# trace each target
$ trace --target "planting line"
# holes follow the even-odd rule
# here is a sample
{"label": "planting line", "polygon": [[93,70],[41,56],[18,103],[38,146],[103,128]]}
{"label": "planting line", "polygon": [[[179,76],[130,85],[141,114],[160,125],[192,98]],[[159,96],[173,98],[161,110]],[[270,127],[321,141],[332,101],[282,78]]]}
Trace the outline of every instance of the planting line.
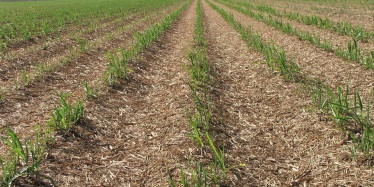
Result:
{"label": "planting line", "polygon": [[[207,49],[208,44],[206,43],[204,24],[204,14],[201,5],[201,0],[198,0],[196,11],[196,21],[194,33],[194,46],[188,53],[188,58],[190,63],[186,68],[190,76],[189,86],[192,94],[193,102],[195,103],[194,107],[187,112],[191,128],[190,137],[197,147],[199,157],[190,158],[189,165],[175,172],[168,172],[171,187],[182,186],[209,186],[214,185],[219,186],[225,183],[226,177],[230,172],[226,163],[224,147],[224,137],[222,130],[224,131],[224,124],[220,123],[219,109],[217,101],[219,101],[213,92],[216,91],[212,74],[211,67],[215,65],[208,62]],[[218,76],[218,72],[214,72]]]}

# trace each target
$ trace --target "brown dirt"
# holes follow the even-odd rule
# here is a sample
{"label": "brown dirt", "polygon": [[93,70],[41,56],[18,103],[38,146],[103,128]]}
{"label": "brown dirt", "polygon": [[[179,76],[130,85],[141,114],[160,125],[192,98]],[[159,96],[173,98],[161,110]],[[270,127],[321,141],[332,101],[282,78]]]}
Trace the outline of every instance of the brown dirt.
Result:
{"label": "brown dirt", "polygon": [[299,40],[296,36],[290,36],[274,29],[261,22],[259,22],[220,4],[216,4],[218,5],[234,15],[236,20],[244,26],[250,26],[255,31],[259,33],[264,41],[273,41],[275,45],[283,47],[287,55],[288,59],[294,60],[295,62],[299,64],[301,72],[311,78],[320,80],[333,88],[337,87],[339,85],[343,87],[350,81],[351,89],[359,91],[363,96],[364,100],[373,99],[370,94],[374,86],[374,71],[365,69],[357,63],[352,63],[338,57],[333,52],[328,52],[316,47],[308,42]]}
{"label": "brown dirt", "polygon": [[44,172],[52,177],[62,186],[168,186],[167,167],[173,169],[178,168],[181,163],[186,162],[185,158],[189,153],[189,148],[193,146],[188,137],[189,126],[185,110],[190,107],[191,102],[189,88],[186,83],[189,77],[182,64],[188,63],[186,53],[192,44],[196,4],[196,0],[182,15],[175,25],[138,59],[131,64],[134,71],[128,78],[114,88],[100,96],[99,101],[87,103],[85,116],[82,122],[73,129],[71,133],[59,137],[42,168]]}
{"label": "brown dirt", "polygon": [[[224,106],[223,117],[227,135],[225,150],[229,165],[233,166],[244,163],[246,167],[235,167],[230,173],[227,186],[372,186],[374,182],[374,172],[370,167],[358,164],[350,158],[349,150],[339,144],[344,138],[341,132],[335,130],[332,124],[320,121],[318,116],[313,112],[308,112],[311,106],[310,97],[299,92],[299,85],[287,82],[268,70],[261,55],[251,49],[247,48],[245,43],[241,40],[240,35],[236,32],[213,10],[203,0],[203,6],[206,16],[209,62],[216,68],[216,77],[221,94],[220,100],[216,101]],[[262,32],[267,32],[266,28]]]}

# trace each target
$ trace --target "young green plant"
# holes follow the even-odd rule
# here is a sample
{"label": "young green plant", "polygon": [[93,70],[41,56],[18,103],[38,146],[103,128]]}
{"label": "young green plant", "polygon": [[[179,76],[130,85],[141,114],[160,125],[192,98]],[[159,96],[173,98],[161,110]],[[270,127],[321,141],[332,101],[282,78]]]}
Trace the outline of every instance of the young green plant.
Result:
{"label": "young green plant", "polygon": [[66,94],[59,93],[58,95],[60,98],[60,106],[56,107],[53,114],[51,116],[51,120],[50,118],[49,125],[53,128],[54,128],[58,130],[66,131],[70,129],[72,125],[74,125],[83,115],[84,108],[83,106],[83,102],[80,101],[76,103],[75,107],[69,102],[66,99]]}

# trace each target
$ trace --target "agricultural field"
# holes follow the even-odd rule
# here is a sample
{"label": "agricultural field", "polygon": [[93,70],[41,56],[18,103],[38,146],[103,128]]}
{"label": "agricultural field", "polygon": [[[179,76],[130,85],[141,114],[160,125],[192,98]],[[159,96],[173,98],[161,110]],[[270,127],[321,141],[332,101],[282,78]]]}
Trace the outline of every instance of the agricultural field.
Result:
{"label": "agricultural field", "polygon": [[342,0],[276,0],[83,0],[56,0],[52,1],[20,1],[0,2],[0,186],[224,186],[374,186],[374,69],[374,3],[369,0],[354,1]]}

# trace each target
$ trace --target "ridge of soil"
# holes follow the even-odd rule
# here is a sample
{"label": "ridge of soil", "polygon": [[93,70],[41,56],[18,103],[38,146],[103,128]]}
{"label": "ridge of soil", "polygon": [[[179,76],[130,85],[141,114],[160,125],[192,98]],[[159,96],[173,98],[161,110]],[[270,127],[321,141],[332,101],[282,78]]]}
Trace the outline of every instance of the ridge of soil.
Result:
{"label": "ridge of soil", "polygon": [[46,174],[52,177],[62,186],[167,186],[169,181],[166,169],[174,169],[179,168],[180,163],[186,163],[192,144],[188,136],[189,126],[186,110],[192,104],[189,88],[187,84],[188,75],[182,64],[188,63],[185,52],[192,46],[195,16],[196,1],[187,8],[169,30],[144,52],[141,58],[131,63],[131,68],[135,71],[119,85],[100,96],[99,100],[87,103],[85,110],[85,117],[68,135],[61,135],[53,147],[41,169]]}
{"label": "ridge of soil", "polygon": [[311,104],[305,100],[312,100],[304,94],[299,93],[298,84],[286,82],[274,73],[269,72],[262,56],[253,50],[248,48],[238,33],[229,26],[218,13],[213,10],[204,0],[203,7],[206,17],[207,38],[209,62],[214,66],[220,76],[215,78],[220,83],[221,93],[220,101],[224,107],[223,116],[223,123],[226,128],[227,137],[225,148],[226,157],[229,166],[233,166],[246,163],[246,167],[234,167],[233,174],[228,177],[227,186],[300,186],[304,185],[319,186],[333,186],[340,185],[357,186],[362,185],[370,186],[374,184],[374,172],[370,167],[362,165],[351,159],[349,151],[340,144],[345,137],[342,133],[334,128],[331,122],[320,121],[318,115],[308,110]]}

